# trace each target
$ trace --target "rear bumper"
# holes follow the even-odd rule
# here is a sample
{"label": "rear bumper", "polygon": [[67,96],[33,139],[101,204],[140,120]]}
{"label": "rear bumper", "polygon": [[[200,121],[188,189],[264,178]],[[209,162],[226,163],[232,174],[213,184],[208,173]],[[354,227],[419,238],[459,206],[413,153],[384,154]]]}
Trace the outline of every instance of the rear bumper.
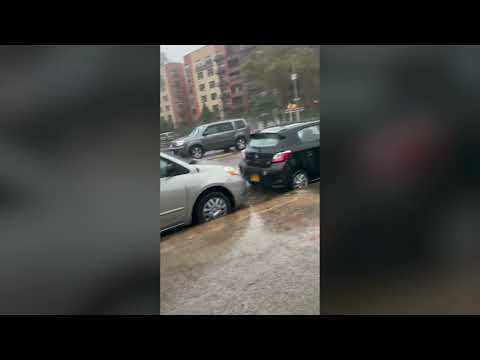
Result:
{"label": "rear bumper", "polygon": [[285,187],[288,183],[288,177],[284,169],[285,163],[276,164],[272,164],[270,167],[264,168],[247,165],[245,161],[241,161],[239,165],[240,171],[242,176],[245,180],[250,182],[250,178],[252,175],[256,175],[260,176],[260,180],[259,184],[269,187]]}

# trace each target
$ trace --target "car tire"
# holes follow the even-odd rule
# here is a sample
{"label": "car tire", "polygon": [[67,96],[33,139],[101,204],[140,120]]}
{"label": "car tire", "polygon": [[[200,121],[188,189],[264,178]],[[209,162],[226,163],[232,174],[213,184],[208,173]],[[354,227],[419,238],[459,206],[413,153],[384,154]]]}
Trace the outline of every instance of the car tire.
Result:
{"label": "car tire", "polygon": [[236,140],[235,145],[236,149],[240,151],[245,149],[247,145],[247,142],[245,137],[240,137]]}
{"label": "car tire", "polygon": [[[200,198],[195,209],[195,213],[196,221],[200,224],[216,219],[228,214],[232,211],[232,206],[231,202],[226,195],[221,192],[216,191],[212,191],[205,194]],[[214,212],[216,207],[220,212],[222,208],[224,212],[217,215],[218,216],[208,217],[208,212],[212,216],[211,211],[207,210],[210,208]]]}
{"label": "car tire", "polygon": [[195,159],[199,159],[203,158],[204,152],[204,151],[202,147],[198,145],[195,145],[191,147],[189,151],[191,157]]}
{"label": "car tire", "polygon": [[307,187],[309,182],[309,180],[307,172],[303,170],[298,170],[292,174],[289,185],[290,189],[294,190],[299,189],[303,189]]}

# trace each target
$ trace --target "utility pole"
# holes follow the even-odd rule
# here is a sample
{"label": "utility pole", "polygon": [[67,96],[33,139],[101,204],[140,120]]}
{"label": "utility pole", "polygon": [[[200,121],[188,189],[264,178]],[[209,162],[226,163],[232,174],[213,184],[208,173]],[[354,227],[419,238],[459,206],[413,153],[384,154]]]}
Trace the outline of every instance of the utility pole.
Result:
{"label": "utility pole", "polygon": [[294,90],[294,102],[296,106],[296,111],[295,109],[297,123],[298,122],[300,121],[300,113],[298,103],[300,99],[298,96],[298,82],[297,84],[298,78],[297,74],[295,71],[295,67],[293,63],[292,65],[292,71],[291,78],[293,82]]}

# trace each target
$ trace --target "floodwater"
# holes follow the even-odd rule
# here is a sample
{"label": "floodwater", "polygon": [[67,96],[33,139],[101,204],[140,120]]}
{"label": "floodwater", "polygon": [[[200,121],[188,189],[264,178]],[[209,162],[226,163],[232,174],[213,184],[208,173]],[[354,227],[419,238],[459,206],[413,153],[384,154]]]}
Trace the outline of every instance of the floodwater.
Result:
{"label": "floodwater", "polygon": [[250,200],[247,206],[221,219],[202,225],[190,227],[164,235],[160,244],[160,314],[320,314],[320,183],[314,183],[304,190],[292,192],[267,191],[260,189],[250,189]]}

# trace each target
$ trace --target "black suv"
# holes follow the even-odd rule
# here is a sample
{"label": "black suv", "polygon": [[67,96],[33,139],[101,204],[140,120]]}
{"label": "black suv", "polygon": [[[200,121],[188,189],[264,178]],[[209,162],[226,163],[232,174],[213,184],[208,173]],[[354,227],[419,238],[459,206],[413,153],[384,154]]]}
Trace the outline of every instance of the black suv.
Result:
{"label": "black suv", "polygon": [[239,165],[243,177],[251,184],[259,184],[271,187],[287,187],[294,189],[306,187],[310,181],[320,178],[320,121],[312,121],[314,122],[298,123],[263,130],[259,133],[252,135],[250,143],[242,153],[242,160]]}

